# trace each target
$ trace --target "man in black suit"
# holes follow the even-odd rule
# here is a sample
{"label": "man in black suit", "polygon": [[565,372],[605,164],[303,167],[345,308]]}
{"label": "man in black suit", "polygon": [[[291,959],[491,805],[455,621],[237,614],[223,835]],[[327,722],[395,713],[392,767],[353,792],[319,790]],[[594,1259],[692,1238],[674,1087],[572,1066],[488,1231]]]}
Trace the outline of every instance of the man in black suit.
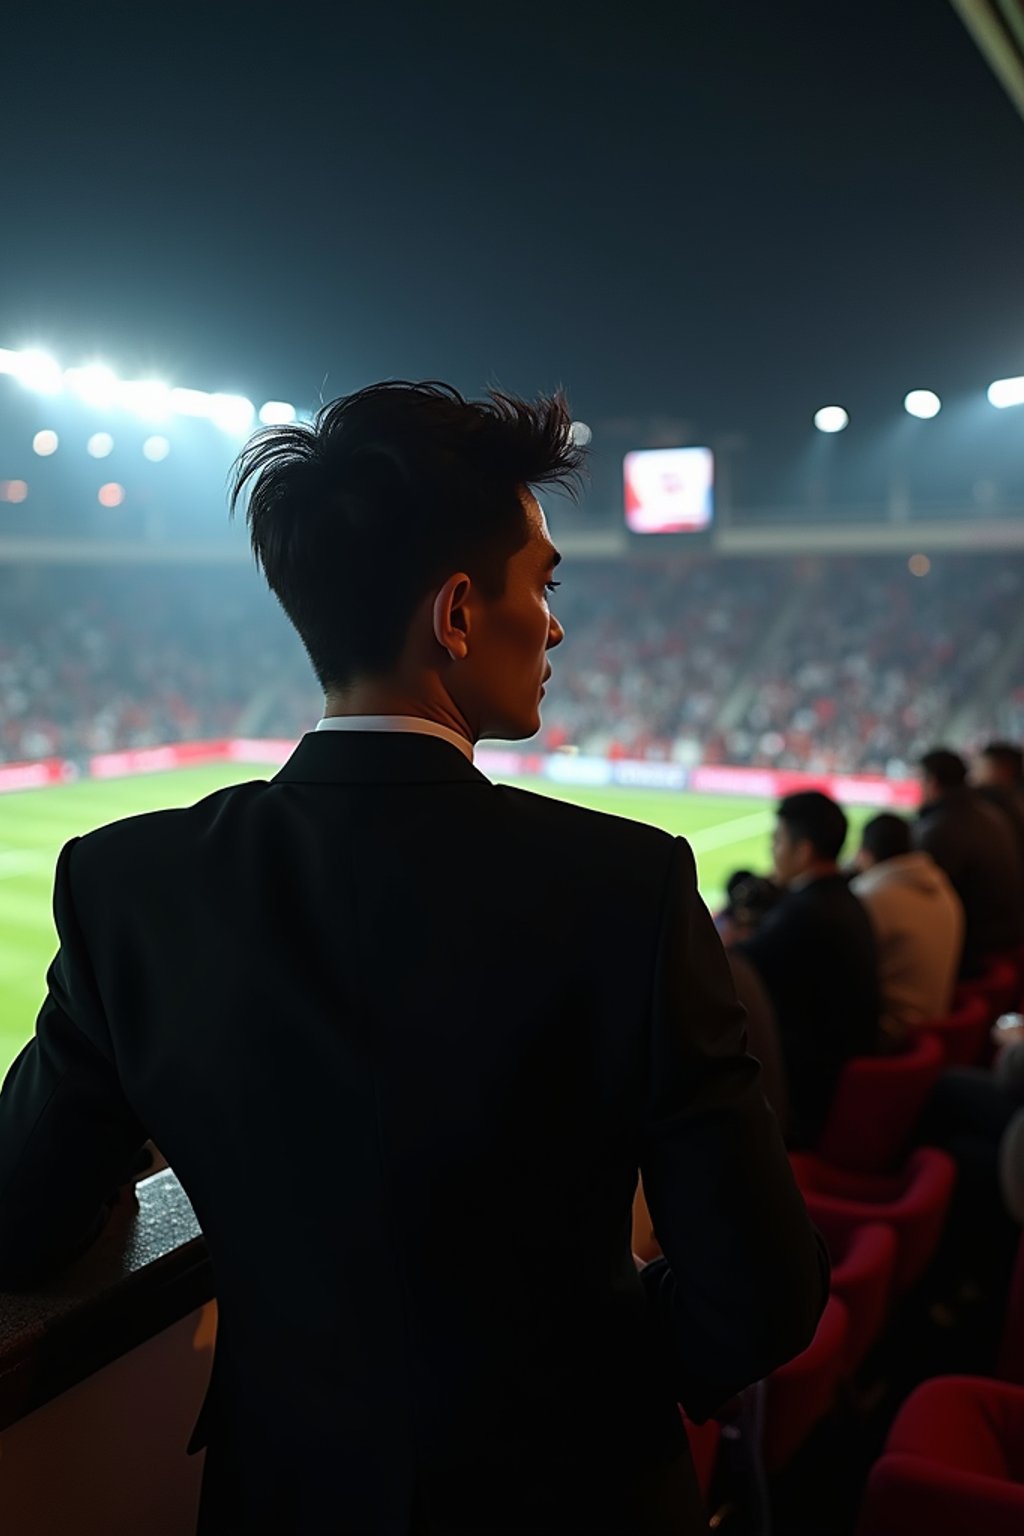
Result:
{"label": "man in black suit", "polygon": [[964,907],[965,933],[959,974],[965,979],[981,974],[988,956],[1011,952],[1024,942],[1024,870],[1013,825],[1006,813],[967,784],[967,765],[958,754],[938,747],[921,759],[922,803],[914,828],[914,846],[929,853],[951,882]]}
{"label": "man in black suit", "polygon": [[987,744],[976,757],[971,769],[971,782],[980,796],[1001,810],[1013,825],[1022,866],[1024,872],[1024,753],[1019,746],[1003,741],[992,741]]}
{"label": "man in black suit", "polygon": [[779,804],[772,845],[776,881],[787,890],[785,898],[770,910],[753,936],[737,946],[758,970],[775,1007],[790,1096],[790,1140],[796,1145],[812,1145],[823,1129],[843,1064],[851,1056],[872,1053],[876,1046],[880,1004],[877,951],[871,925],[864,907],[850,891],[837,863],[847,832],[847,819],[838,803],[816,790],[786,796]]}
{"label": "man in black suit", "polygon": [[[324,407],[314,423],[261,432],[241,457],[234,498],[248,488],[250,538],[270,584],[302,636],[326,695],[325,716],[274,778],[224,790],[189,808],[131,818],[69,843],[58,861],[55,904],[60,941],[35,1039],[16,1061],[0,1096],[0,1282],[25,1281],[90,1231],[100,1201],[144,1138],[154,1138],[187,1189],[208,1242],[218,1286],[219,1326],[213,1380],[195,1443],[208,1443],[200,1531],[245,1536],[303,1532],[679,1536],[704,1527],[676,1400],[698,1419],[808,1345],[824,1303],[828,1273],[744,1041],[743,1019],[686,843],[649,827],[490,783],[471,762],[477,739],[531,737],[562,628],[548,606],[558,557],[531,486],[568,480],[580,464],[562,400],[467,402],[447,385],[378,385]],[[640,1168],[666,1259],[638,1274],[629,1251],[630,1211]]]}

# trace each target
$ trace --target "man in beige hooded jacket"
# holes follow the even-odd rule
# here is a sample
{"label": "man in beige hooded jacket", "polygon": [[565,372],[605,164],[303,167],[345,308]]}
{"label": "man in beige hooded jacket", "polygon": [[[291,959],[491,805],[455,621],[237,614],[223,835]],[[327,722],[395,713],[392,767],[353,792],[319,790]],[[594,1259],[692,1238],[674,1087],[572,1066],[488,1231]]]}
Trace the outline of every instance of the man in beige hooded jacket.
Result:
{"label": "man in beige hooded jacket", "polygon": [[866,907],[877,938],[882,999],[880,1049],[900,1049],[916,1026],[950,1012],[963,943],[964,917],[962,905],[949,880],[928,853],[912,850],[910,824],[898,815],[880,814],[865,824],[851,888]]}

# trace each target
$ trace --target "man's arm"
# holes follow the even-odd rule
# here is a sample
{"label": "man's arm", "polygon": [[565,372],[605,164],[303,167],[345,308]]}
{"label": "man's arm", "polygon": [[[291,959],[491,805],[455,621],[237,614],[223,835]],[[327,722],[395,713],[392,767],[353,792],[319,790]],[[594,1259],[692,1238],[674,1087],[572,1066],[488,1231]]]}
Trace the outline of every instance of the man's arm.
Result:
{"label": "man's arm", "polygon": [[652,1013],[648,1118],[640,1167],[655,1231],[667,1261],[643,1272],[644,1285],[672,1335],[679,1399],[690,1418],[703,1419],[734,1394],[803,1350],[811,1341],[828,1296],[829,1268],[825,1246],[812,1226],[789,1165],[779,1129],[761,1091],[758,1066],[745,1052],[744,1014],[736,999],[726,955],[697,889],[694,857],[685,841],[678,839],[663,904]]}
{"label": "man's arm", "polygon": [[60,947],[47,975],[48,993],[37,1019],[36,1034],[12,1064],[0,1092],[0,1287],[26,1286],[75,1253],[99,1231],[106,1214],[106,1202],[127,1175],[134,1154],[146,1139],[146,1131],[123,1096],[114,1062],[106,1022],[73,901],[71,869],[75,839],[62,849],[56,872],[53,907]]}

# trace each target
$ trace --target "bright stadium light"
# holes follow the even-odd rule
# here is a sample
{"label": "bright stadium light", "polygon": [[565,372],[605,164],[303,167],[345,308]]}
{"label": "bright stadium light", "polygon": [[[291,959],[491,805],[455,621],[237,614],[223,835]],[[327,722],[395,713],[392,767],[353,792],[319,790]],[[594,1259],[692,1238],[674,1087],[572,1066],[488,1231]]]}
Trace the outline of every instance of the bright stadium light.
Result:
{"label": "bright stadium light", "polygon": [[98,363],[64,370],[64,379],[69,388],[87,404],[100,409],[108,408],[114,401],[117,394],[118,382],[113,370],[103,364]]}
{"label": "bright stadium light", "polygon": [[941,399],[934,391],[920,389],[909,392],[904,399],[904,407],[907,413],[919,419],[925,420],[934,418],[941,409]]}
{"label": "bright stadium light", "polygon": [[32,449],[39,456],[50,456],[56,452],[59,446],[58,434],[50,429],[44,429],[37,432],[32,439]]}
{"label": "bright stadium light", "polygon": [[20,354],[12,349],[0,348],[0,374],[17,375]]}
{"label": "bright stadium light", "polygon": [[123,486],[116,482],[110,482],[101,486],[97,494],[97,500],[103,507],[112,508],[120,506],[125,498],[125,491]]}
{"label": "bright stadium light", "polygon": [[995,407],[1001,409],[1017,405],[1024,404],[1024,376],[996,380],[988,387],[987,396],[990,403]]}
{"label": "bright stadium light", "polygon": [[177,414],[207,419],[210,415],[211,396],[208,392],[187,388],[177,387],[170,390],[170,407]]}
{"label": "bright stadium light", "polygon": [[120,404],[143,419],[156,422],[165,420],[171,411],[171,392],[167,385],[157,380],[143,380],[141,381],[121,381],[117,391]]}
{"label": "bright stadium light", "polygon": [[142,451],[147,460],[154,463],[159,463],[166,459],[170,451],[170,441],[162,435],[154,435],[147,438],[143,444]]}
{"label": "bright stadium light", "polygon": [[53,357],[40,349],[30,347],[16,355],[16,362],[12,371],[24,386],[36,392],[51,395],[60,393],[63,387],[63,376],[59,366]]}
{"label": "bright stadium light", "polygon": [[281,425],[294,423],[297,416],[295,407],[290,403],[272,400],[264,403],[260,408],[258,414],[260,422],[265,425]]}
{"label": "bright stadium light", "polygon": [[255,407],[248,398],[229,394],[215,394],[210,397],[210,419],[223,431],[236,434],[243,434],[249,430],[255,416]]}
{"label": "bright stadium light", "polygon": [[572,441],[576,446],[585,447],[592,441],[593,431],[587,423],[580,421],[573,421],[570,430]]}
{"label": "bright stadium light", "polygon": [[16,504],[23,502],[28,498],[28,484],[22,480],[10,480],[8,481],[0,481],[0,500]]}
{"label": "bright stadium light", "polygon": [[113,449],[114,445],[113,437],[107,432],[100,431],[91,435],[87,441],[86,448],[89,455],[94,458],[101,459],[109,456]]}
{"label": "bright stadium light", "polygon": [[814,415],[814,425],[821,432],[828,434],[838,433],[848,427],[849,419],[847,411],[841,406],[831,405],[819,409]]}

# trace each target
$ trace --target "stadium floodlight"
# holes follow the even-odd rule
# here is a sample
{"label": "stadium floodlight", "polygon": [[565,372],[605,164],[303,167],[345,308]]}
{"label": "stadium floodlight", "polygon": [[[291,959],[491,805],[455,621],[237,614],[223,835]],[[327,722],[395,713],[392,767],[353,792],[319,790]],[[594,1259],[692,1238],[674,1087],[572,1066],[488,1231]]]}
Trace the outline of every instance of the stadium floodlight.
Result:
{"label": "stadium floodlight", "polygon": [[147,438],[143,444],[142,451],[147,460],[154,463],[159,463],[166,459],[170,451],[170,441],[162,435],[154,435]]}
{"label": "stadium floodlight", "polygon": [[907,413],[919,419],[925,420],[934,418],[941,409],[941,401],[939,396],[931,390],[919,389],[908,393],[904,400],[904,407]]}
{"label": "stadium floodlight", "polygon": [[0,374],[16,375],[18,371],[19,353],[12,349],[0,348]]}
{"label": "stadium floodlight", "polygon": [[171,391],[165,383],[157,380],[141,380],[139,381],[120,381],[117,390],[118,401],[124,407],[145,420],[157,422],[165,420],[170,413],[171,405]]}
{"label": "stadium floodlight", "polygon": [[987,392],[987,398],[994,407],[1002,409],[1017,405],[1024,404],[1024,376],[997,380],[990,385]]}
{"label": "stadium floodlight", "polygon": [[176,387],[170,391],[170,407],[177,414],[207,419],[210,415],[210,404],[212,397],[208,392],[188,388]]}
{"label": "stadium floodlight", "polygon": [[113,437],[107,432],[100,431],[91,435],[87,441],[86,448],[89,455],[94,458],[99,459],[109,456],[113,449],[114,445]]}
{"label": "stadium floodlight", "polygon": [[32,440],[32,449],[39,456],[50,456],[56,452],[59,446],[58,434],[49,428],[37,431]]}
{"label": "stadium floodlight", "polygon": [[821,433],[832,434],[842,431],[848,426],[849,418],[847,411],[841,406],[831,405],[819,409],[814,415],[814,425]]}
{"label": "stadium floodlight", "polygon": [[115,508],[121,505],[125,498],[125,491],[123,486],[116,482],[109,482],[101,486],[97,494],[97,499],[100,505],[109,508]]}
{"label": "stadium floodlight", "polygon": [[10,480],[8,481],[0,481],[0,500],[16,504],[26,501],[28,494],[28,484],[22,480]]}
{"label": "stadium floodlight", "polygon": [[297,416],[296,408],[288,402],[270,400],[264,403],[260,408],[258,414],[260,422],[265,425],[282,425],[295,423]]}
{"label": "stadium floodlight", "polygon": [[573,443],[577,446],[584,447],[591,443],[593,434],[591,428],[587,423],[580,421],[573,421],[571,425],[570,432]]}
{"label": "stadium floodlight", "polygon": [[39,348],[29,348],[18,353],[12,372],[25,387],[42,394],[53,395],[60,393],[63,388],[63,377],[60,367],[52,356]]}
{"label": "stadium floodlight", "polygon": [[234,434],[243,434],[249,430],[256,413],[252,401],[245,397],[229,394],[215,393],[210,398],[209,417],[223,431]]}
{"label": "stadium floodlight", "polygon": [[108,408],[117,398],[118,382],[112,370],[104,364],[95,363],[81,367],[69,368],[64,371],[64,379],[69,388],[86,403],[94,407],[102,409]]}

